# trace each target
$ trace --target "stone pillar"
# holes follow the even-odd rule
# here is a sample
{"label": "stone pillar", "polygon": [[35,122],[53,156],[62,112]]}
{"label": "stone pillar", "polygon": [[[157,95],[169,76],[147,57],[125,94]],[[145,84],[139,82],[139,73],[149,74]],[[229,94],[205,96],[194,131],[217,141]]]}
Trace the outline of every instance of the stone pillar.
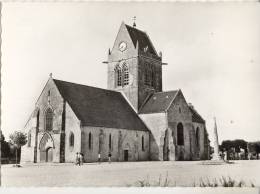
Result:
{"label": "stone pillar", "polygon": [[214,152],[212,160],[221,160],[221,158],[219,154],[219,148],[218,137],[217,128],[216,119],[214,116],[214,131],[213,138],[214,148]]}

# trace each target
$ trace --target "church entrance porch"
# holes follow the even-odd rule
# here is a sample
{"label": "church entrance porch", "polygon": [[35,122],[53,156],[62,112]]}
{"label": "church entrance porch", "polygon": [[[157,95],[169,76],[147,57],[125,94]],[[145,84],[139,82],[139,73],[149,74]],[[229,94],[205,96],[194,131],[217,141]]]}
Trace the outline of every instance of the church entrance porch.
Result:
{"label": "church entrance porch", "polygon": [[40,151],[40,162],[52,162],[53,160],[53,149],[54,148],[50,147],[48,148],[44,151]]}
{"label": "church entrance porch", "polygon": [[53,155],[54,143],[52,138],[50,134],[49,133],[45,133],[41,139],[39,146],[40,154],[40,162],[52,162],[53,160]]}

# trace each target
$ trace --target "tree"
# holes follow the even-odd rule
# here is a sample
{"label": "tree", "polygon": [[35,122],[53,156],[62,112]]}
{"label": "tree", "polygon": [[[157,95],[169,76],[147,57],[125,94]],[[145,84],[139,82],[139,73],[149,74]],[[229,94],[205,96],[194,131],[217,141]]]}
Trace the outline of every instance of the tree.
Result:
{"label": "tree", "polygon": [[20,131],[16,131],[9,136],[11,144],[13,144],[15,146],[16,150],[16,166],[18,166],[17,163],[17,150],[21,148],[21,146],[25,145],[27,142],[27,138],[26,134]]}
{"label": "tree", "polygon": [[3,134],[1,132],[1,138],[0,136],[1,142],[1,158],[6,158],[10,156],[10,148],[8,142],[5,141],[5,138]]}

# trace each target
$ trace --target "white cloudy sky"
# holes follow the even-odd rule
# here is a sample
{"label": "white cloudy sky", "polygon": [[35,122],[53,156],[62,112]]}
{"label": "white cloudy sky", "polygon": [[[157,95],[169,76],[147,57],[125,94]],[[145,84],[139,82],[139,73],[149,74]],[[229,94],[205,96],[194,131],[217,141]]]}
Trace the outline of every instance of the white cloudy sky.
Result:
{"label": "white cloudy sky", "polygon": [[163,61],[169,64],[163,67],[163,90],[171,90],[181,88],[188,102],[192,102],[196,108],[206,120],[208,130],[211,136],[213,129],[213,115],[218,119],[219,140],[241,138],[251,141],[260,140],[259,110],[260,102],[260,3],[254,3],[124,3],[85,3],[66,3],[4,3],[2,10],[2,127],[3,133],[7,136],[14,130],[22,129],[33,109],[36,101],[51,71],[55,78],[88,85],[106,88],[106,64],[102,63],[107,57],[108,48],[112,46],[122,20],[128,24],[132,24],[132,17],[137,16],[137,27],[147,32],[152,40],[157,51],[163,51]]}

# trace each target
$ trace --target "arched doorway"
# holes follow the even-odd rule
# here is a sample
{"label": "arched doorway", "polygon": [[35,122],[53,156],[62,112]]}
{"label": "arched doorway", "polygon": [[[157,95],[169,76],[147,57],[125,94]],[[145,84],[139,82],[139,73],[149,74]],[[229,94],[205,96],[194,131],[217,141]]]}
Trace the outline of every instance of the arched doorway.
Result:
{"label": "arched doorway", "polygon": [[54,148],[50,147],[46,149],[46,162],[52,162],[53,160],[53,149]]}
{"label": "arched doorway", "polygon": [[50,134],[46,133],[45,133],[41,139],[39,146],[40,154],[40,162],[52,162],[53,160],[53,153],[54,145],[53,140]]}

